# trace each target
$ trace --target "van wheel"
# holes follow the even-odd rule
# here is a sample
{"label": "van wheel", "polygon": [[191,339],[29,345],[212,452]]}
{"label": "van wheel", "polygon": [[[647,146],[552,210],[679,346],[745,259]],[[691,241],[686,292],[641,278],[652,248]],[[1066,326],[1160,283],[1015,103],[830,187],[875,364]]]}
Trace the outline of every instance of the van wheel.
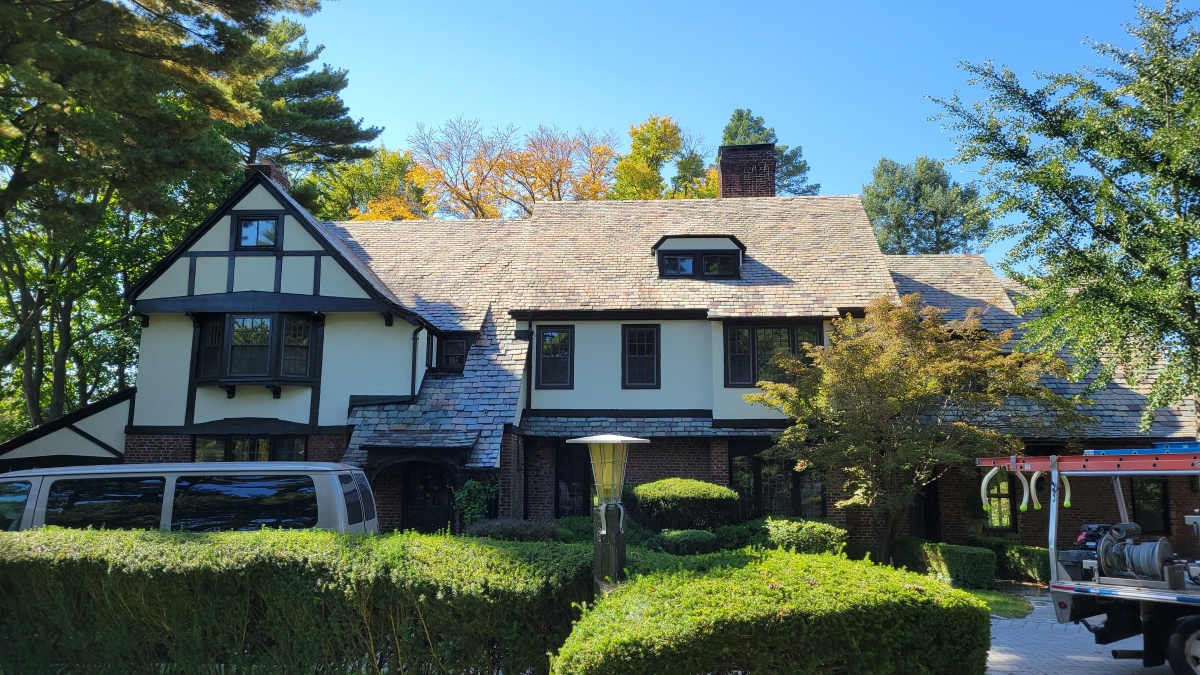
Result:
{"label": "van wheel", "polygon": [[1167,645],[1167,659],[1175,675],[1200,675],[1200,614],[1181,618],[1176,621]]}

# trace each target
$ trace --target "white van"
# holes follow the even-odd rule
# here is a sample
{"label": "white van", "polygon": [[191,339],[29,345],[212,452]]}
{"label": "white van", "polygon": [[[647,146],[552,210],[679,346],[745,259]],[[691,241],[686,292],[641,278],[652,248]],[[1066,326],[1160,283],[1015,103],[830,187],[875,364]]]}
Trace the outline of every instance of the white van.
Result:
{"label": "white van", "polygon": [[0,531],[17,531],[49,525],[73,528],[120,529],[159,529],[165,532],[253,531],[264,527],[288,529],[321,529],[342,532],[379,532],[374,496],[363,471],[345,464],[306,462],[211,462],[167,464],[117,464],[24,470],[0,474]]}

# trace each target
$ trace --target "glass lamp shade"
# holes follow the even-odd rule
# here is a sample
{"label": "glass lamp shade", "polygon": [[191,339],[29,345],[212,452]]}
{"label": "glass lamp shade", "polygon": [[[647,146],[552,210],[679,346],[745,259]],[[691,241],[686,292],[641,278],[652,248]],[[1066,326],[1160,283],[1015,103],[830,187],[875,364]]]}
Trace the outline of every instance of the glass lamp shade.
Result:
{"label": "glass lamp shade", "polygon": [[619,504],[623,487],[628,453],[628,445],[635,443],[650,443],[647,439],[607,434],[567,440],[566,443],[586,443],[588,446],[595,484],[597,505]]}

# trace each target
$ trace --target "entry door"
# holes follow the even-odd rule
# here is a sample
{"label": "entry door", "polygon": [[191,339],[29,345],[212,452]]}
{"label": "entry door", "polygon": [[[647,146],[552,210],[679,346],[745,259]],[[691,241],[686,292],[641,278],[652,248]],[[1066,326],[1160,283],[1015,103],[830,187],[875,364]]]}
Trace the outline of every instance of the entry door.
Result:
{"label": "entry door", "polygon": [[406,469],[405,494],[405,512],[402,527],[424,533],[431,533],[443,530],[454,521],[453,496],[454,478],[452,473],[432,465],[416,463],[411,465]]}

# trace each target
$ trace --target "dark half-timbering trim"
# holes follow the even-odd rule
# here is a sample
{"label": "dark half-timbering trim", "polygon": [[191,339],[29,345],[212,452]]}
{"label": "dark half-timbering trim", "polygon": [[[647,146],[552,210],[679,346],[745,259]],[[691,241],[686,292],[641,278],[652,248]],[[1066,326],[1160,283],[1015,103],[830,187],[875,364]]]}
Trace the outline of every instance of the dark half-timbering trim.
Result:
{"label": "dark half-timbering trim", "polygon": [[534,417],[566,417],[570,418],[593,417],[665,418],[683,417],[692,418],[712,418],[712,410],[698,409],[526,409],[521,418]]}
{"label": "dark half-timbering trim", "polygon": [[123,451],[112,446],[102,440],[79,428],[73,424],[69,424],[66,428],[94,444],[119,457],[123,457]]}
{"label": "dark half-timbering trim", "polygon": [[508,314],[517,321],[594,321],[617,320],[704,320],[708,318],[708,310],[704,309],[615,309],[611,310],[512,310]]}
{"label": "dark half-timbering trim", "polygon": [[[254,313],[285,312],[372,312],[389,311],[388,307],[373,299],[365,298],[343,298],[326,296],[274,293],[263,291],[243,291],[223,294],[208,294],[199,296],[162,298],[137,301],[135,311],[142,314],[181,313]],[[420,322],[410,321],[414,326]]]}
{"label": "dark half-timbering trim", "polygon": [[[0,444],[0,458],[6,453],[60,430],[67,428],[93,415],[123,402],[134,398],[136,394],[136,387],[132,387],[72,412],[24,433],[10,440]],[[112,447],[101,443],[100,447],[107,449]]]}
{"label": "dark half-timbering trim", "polygon": [[360,407],[376,405],[401,404],[408,404],[413,402],[417,397],[406,394],[404,395],[351,395],[349,398],[349,409]]}
{"label": "dark half-timbering trim", "polygon": [[785,429],[789,427],[793,424],[793,420],[755,419],[712,419],[712,428],[734,428],[757,429]]}
{"label": "dark half-timbering trim", "polygon": [[323,354],[325,323],[326,318],[324,314],[318,313],[313,317],[314,353],[310,355],[312,369],[315,378],[310,393],[310,402],[309,421],[310,425],[317,426],[319,422],[321,389],[323,377]]}
{"label": "dark half-timbering trim", "polygon": [[126,426],[125,434],[148,435],[219,435],[223,434],[270,435],[303,435],[324,434],[347,435],[353,433],[353,425],[333,425],[323,426],[300,423],[268,418],[230,418],[185,426],[156,426],[134,425]]}

